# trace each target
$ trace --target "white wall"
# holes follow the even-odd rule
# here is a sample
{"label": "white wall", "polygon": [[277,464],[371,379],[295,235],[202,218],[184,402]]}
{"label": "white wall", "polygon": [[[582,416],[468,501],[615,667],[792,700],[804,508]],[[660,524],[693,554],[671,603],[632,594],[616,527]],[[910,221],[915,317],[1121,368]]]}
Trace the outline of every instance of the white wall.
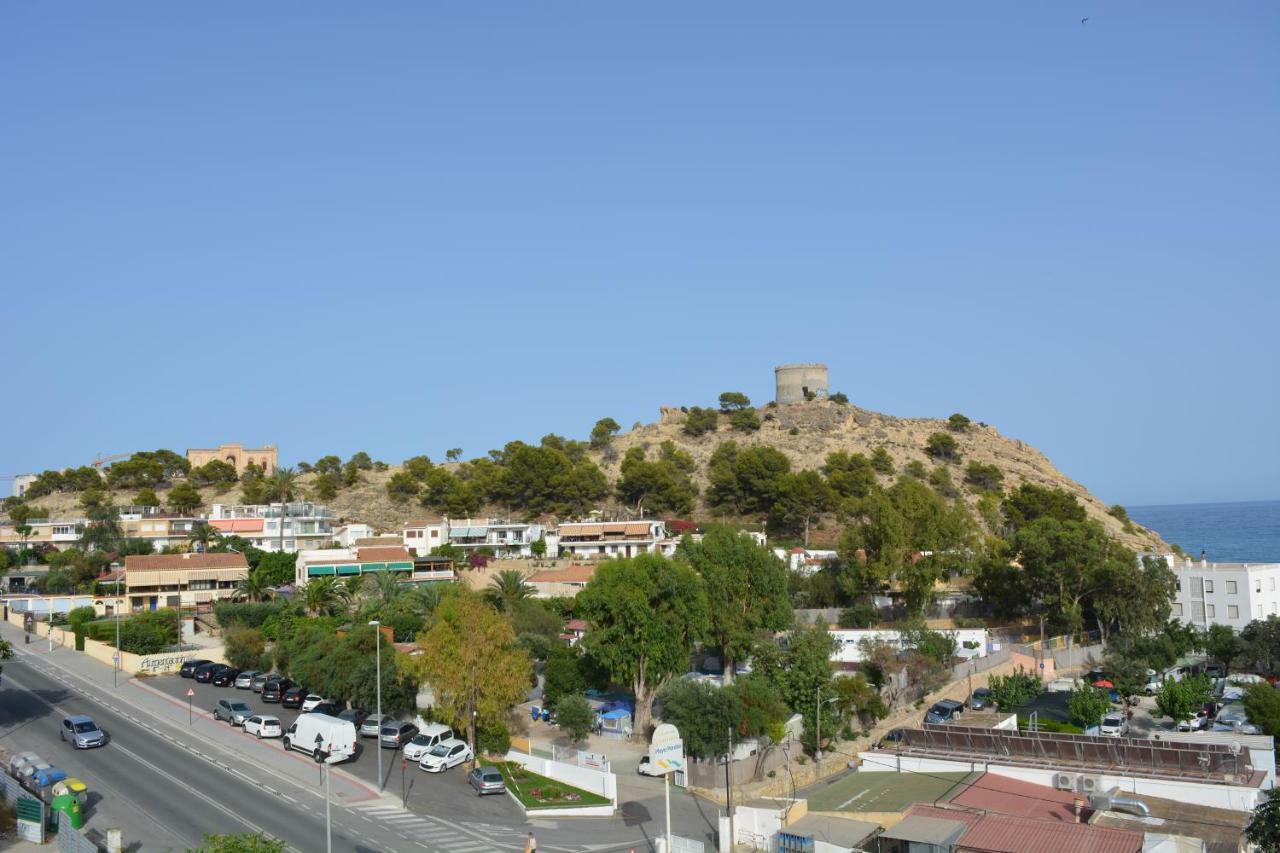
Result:
{"label": "white wall", "polygon": [[533,772],[551,779],[564,782],[589,792],[608,798],[615,808],[617,804],[617,785],[616,774],[528,755],[524,753],[512,751],[506,755],[506,760],[518,762]]}
{"label": "white wall", "polygon": [[[830,658],[834,661],[845,663],[859,663],[864,659],[860,645],[862,640],[866,639],[872,642],[885,642],[902,649],[902,633],[896,630],[858,629],[831,629],[830,633],[838,643]],[[956,638],[956,655],[966,658],[987,656],[988,636],[985,629],[956,629],[939,631],[941,633],[951,635]],[[977,649],[968,649],[963,646],[965,642],[977,643]]]}
{"label": "white wall", "polygon": [[1280,563],[1260,564],[1218,564],[1173,560],[1173,568],[1181,587],[1174,595],[1174,617],[1186,623],[1204,627],[1214,624],[1228,625],[1238,632],[1251,621],[1280,613]]}

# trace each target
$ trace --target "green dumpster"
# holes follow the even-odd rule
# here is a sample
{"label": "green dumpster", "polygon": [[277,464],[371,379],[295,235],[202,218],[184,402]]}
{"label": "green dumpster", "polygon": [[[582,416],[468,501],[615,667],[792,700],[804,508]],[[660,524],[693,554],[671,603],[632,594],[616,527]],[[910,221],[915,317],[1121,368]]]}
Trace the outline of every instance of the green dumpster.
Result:
{"label": "green dumpster", "polygon": [[58,815],[59,826],[63,816],[65,816],[71,828],[78,829],[83,826],[83,818],[81,805],[78,798],[71,794],[61,794],[54,797],[51,804],[51,810]]}

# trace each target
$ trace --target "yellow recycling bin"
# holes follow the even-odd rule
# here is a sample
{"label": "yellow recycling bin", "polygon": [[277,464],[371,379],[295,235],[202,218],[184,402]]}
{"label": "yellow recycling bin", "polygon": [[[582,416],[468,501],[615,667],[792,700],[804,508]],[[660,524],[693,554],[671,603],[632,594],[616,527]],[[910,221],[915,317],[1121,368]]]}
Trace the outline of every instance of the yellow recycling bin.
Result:
{"label": "yellow recycling bin", "polygon": [[68,794],[74,797],[80,804],[82,808],[87,804],[87,787],[86,783],[79,779],[74,777],[68,777],[54,785],[51,790],[52,794],[56,796],[64,794]]}

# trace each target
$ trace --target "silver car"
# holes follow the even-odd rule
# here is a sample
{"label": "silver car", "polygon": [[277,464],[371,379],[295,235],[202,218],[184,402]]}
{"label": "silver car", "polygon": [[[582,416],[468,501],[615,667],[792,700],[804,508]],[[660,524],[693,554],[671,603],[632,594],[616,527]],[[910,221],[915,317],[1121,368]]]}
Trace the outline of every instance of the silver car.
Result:
{"label": "silver car", "polygon": [[244,701],[233,699],[220,699],[212,712],[215,720],[225,720],[233,726],[241,726],[249,716],[253,714],[252,708]]}
{"label": "silver car", "polygon": [[380,735],[382,726],[388,723],[394,722],[394,718],[387,715],[371,714],[359,725],[359,735],[362,737],[379,737]]}
{"label": "silver car", "polygon": [[258,675],[263,674],[258,671],[252,670],[247,670],[238,674],[234,682],[234,687],[238,689],[250,689],[253,681]]}
{"label": "silver car", "polygon": [[106,735],[89,716],[82,715],[72,715],[64,718],[60,728],[60,738],[65,742],[70,742],[75,749],[85,749],[103,746],[106,742]]}

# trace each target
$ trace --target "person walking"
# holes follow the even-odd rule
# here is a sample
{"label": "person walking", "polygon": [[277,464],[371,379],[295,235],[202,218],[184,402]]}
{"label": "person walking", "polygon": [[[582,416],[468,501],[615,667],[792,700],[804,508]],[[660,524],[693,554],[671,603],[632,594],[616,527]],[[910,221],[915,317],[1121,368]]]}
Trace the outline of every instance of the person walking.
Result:
{"label": "person walking", "polygon": [[524,849],[525,853],[536,853],[537,848],[536,845],[536,840],[531,830],[527,836]]}

